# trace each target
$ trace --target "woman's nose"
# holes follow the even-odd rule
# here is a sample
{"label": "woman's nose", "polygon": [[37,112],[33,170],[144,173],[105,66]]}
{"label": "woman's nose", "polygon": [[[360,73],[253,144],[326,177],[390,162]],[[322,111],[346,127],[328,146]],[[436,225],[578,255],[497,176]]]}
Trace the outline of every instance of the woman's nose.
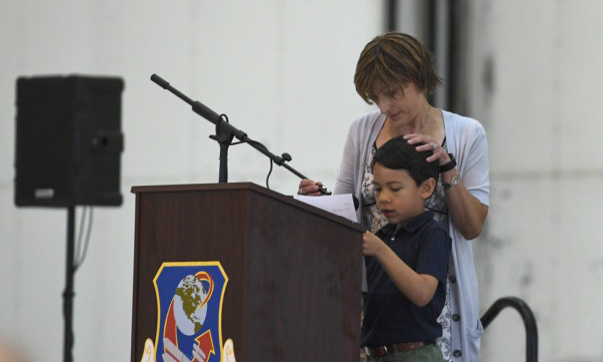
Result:
{"label": "woman's nose", "polygon": [[379,107],[381,113],[383,114],[387,114],[388,111],[391,103],[387,100],[386,99],[382,99],[377,102],[377,106]]}

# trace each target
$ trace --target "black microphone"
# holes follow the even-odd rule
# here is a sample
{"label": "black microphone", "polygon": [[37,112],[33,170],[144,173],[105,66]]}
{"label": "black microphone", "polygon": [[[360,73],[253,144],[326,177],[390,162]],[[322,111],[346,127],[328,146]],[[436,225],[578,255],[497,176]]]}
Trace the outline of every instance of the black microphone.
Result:
{"label": "black microphone", "polygon": [[324,185],[320,184],[319,185],[319,190],[318,190],[321,194],[322,195],[332,195],[332,192],[328,191]]}

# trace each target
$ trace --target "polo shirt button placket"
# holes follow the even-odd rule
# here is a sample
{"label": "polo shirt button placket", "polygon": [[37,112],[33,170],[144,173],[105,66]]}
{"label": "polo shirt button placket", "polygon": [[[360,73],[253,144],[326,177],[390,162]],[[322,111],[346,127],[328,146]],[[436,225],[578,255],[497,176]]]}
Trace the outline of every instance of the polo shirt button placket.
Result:
{"label": "polo shirt button placket", "polygon": [[453,352],[453,356],[456,358],[459,358],[463,355],[462,354],[461,350],[456,350]]}
{"label": "polo shirt button placket", "polygon": [[459,314],[453,314],[452,316],[452,320],[456,322],[457,322],[461,319]]}
{"label": "polo shirt button placket", "polygon": [[449,275],[449,279],[450,283],[456,283],[456,277],[453,275]]}

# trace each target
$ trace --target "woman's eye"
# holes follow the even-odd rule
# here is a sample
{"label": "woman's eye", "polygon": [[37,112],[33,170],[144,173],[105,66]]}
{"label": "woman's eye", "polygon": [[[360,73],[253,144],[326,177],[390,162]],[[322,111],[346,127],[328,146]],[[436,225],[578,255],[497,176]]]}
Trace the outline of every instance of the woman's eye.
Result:
{"label": "woman's eye", "polygon": [[391,89],[386,91],[385,90],[384,95],[387,97],[393,99],[397,98],[400,94],[400,90],[398,89]]}

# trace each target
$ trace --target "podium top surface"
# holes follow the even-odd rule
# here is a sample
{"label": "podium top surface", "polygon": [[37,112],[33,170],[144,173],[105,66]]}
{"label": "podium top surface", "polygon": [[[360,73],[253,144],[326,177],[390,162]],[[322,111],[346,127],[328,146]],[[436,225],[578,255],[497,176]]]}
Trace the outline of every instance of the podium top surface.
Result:
{"label": "podium top surface", "polygon": [[366,231],[366,227],[358,223],[351,222],[351,221],[342,217],[297,200],[291,196],[287,196],[250,182],[243,182],[239,183],[223,183],[201,184],[158,185],[136,186],[131,187],[131,192],[135,194],[156,193],[202,192],[215,191],[247,191],[254,192],[279,201],[294,207],[304,209],[304,210],[361,232]]}

